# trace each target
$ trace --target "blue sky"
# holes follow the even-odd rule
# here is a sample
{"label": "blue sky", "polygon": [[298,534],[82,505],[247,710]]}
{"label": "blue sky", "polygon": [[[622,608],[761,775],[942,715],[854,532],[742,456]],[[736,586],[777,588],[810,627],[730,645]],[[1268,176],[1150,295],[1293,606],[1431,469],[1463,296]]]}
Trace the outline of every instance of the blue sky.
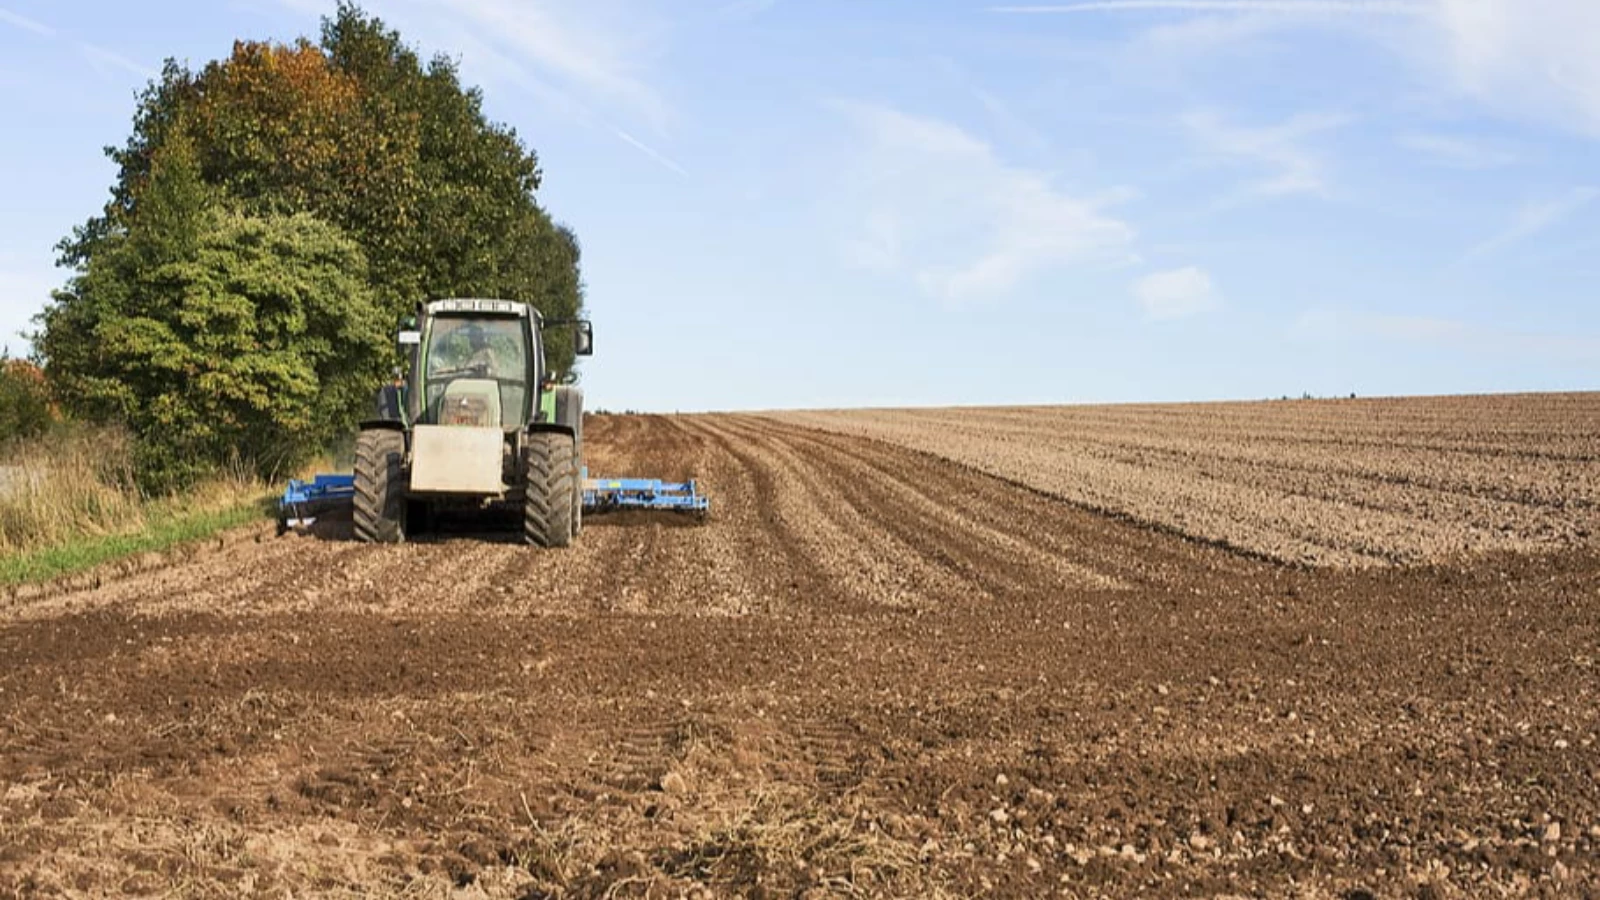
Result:
{"label": "blue sky", "polygon": [[[1600,4],[1590,0],[1144,0],[1011,6],[961,0],[371,0],[366,5],[424,51],[454,55],[496,119],[512,124],[539,153],[547,177],[541,201],[580,235],[598,354],[584,368],[591,405],[654,410],[1244,398],[1600,388],[1600,53]],[[235,38],[287,40],[314,32],[331,3],[290,0],[119,3],[0,1],[0,164],[8,176],[0,209],[0,328],[10,345],[64,274],[53,269],[53,243],[101,206],[114,173],[99,149],[126,137],[136,91],[168,55],[196,65],[226,54]]]}

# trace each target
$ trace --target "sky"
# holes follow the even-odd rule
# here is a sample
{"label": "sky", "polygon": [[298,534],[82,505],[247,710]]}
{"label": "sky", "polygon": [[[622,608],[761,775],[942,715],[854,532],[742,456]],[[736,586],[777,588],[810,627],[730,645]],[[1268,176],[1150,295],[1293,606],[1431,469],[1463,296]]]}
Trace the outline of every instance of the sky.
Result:
{"label": "sky", "polygon": [[[466,81],[483,87],[487,114],[516,128],[542,161],[541,203],[579,234],[597,354],[582,367],[590,408],[672,410],[1205,400],[1600,389],[1600,364],[1600,14],[1597,0],[1108,0],[1046,4],[952,0],[369,0],[364,4],[424,53],[455,57]],[[227,55],[234,40],[313,36],[331,1],[107,2],[0,0],[0,171],[0,343],[26,353],[29,321],[70,273],[55,268],[53,244],[102,207],[115,172],[100,150],[127,137],[137,91],[169,56],[196,66]]]}

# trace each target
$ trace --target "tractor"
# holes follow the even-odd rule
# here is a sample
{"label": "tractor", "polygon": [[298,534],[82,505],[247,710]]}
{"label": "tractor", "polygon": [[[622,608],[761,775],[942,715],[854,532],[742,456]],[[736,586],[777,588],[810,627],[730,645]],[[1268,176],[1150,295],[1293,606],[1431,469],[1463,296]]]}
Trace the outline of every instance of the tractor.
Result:
{"label": "tractor", "polygon": [[359,541],[393,544],[428,526],[440,512],[519,508],[525,542],[541,547],[567,547],[581,530],[584,500],[581,390],[552,373],[545,358],[543,336],[547,329],[571,329],[576,356],[591,355],[594,334],[588,320],[546,321],[530,303],[492,299],[443,299],[424,303],[402,325],[397,340],[409,365],[379,392],[379,417],[360,424],[350,496],[354,534]]}
{"label": "tractor", "polygon": [[583,396],[570,379],[552,373],[543,352],[545,330],[570,329],[576,356],[592,355],[593,329],[587,320],[546,320],[528,303],[490,299],[443,299],[424,303],[402,323],[396,340],[408,365],[378,392],[378,416],[359,425],[353,474],[317,474],[310,480],[291,479],[279,502],[278,533],[311,526],[320,516],[348,512],[358,541],[393,544],[430,529],[440,513],[515,511],[526,542],[539,547],[567,547],[582,529],[584,515],[628,511],[686,514],[704,522],[712,504],[694,482],[625,476],[591,478],[583,461]]}

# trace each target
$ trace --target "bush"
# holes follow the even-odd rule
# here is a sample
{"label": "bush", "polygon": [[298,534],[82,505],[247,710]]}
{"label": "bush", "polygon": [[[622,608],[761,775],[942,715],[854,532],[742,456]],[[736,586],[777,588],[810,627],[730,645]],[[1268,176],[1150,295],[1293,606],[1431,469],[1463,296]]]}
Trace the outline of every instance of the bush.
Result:
{"label": "bush", "polygon": [[336,227],[307,214],[251,216],[228,210],[200,184],[192,157],[180,144],[153,169],[143,197],[143,214],[127,232],[107,239],[73,282],[45,311],[39,344],[52,380],[73,415],[90,421],[126,424],[138,440],[134,458],[141,486],[154,495],[184,489],[241,461],[263,479],[295,469],[356,419],[369,401],[388,352],[386,323],[366,278],[367,264],[360,248]]}
{"label": "bush", "polygon": [[42,371],[30,363],[0,355],[0,445],[38,438],[48,430],[55,418],[49,388]]}

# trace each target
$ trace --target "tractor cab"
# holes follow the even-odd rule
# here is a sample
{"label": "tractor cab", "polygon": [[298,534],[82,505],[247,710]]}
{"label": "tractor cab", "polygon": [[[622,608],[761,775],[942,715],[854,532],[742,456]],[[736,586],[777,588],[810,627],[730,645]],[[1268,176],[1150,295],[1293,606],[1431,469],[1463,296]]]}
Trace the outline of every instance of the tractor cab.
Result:
{"label": "tractor cab", "polygon": [[551,375],[544,357],[542,331],[548,327],[572,327],[576,355],[585,356],[592,352],[592,332],[589,321],[546,321],[528,304],[504,300],[452,299],[426,303],[403,325],[398,339],[409,357],[409,376],[388,402],[380,395],[380,409],[398,407],[393,416],[414,425],[463,426],[515,430],[540,421],[556,422]]}
{"label": "tractor cab", "polygon": [[517,312],[503,313],[479,310],[443,310],[427,316],[421,338],[415,395],[419,402],[418,423],[503,428],[529,422],[530,404],[538,391],[541,366],[539,343],[534,340],[533,323],[525,305],[515,304]]}

